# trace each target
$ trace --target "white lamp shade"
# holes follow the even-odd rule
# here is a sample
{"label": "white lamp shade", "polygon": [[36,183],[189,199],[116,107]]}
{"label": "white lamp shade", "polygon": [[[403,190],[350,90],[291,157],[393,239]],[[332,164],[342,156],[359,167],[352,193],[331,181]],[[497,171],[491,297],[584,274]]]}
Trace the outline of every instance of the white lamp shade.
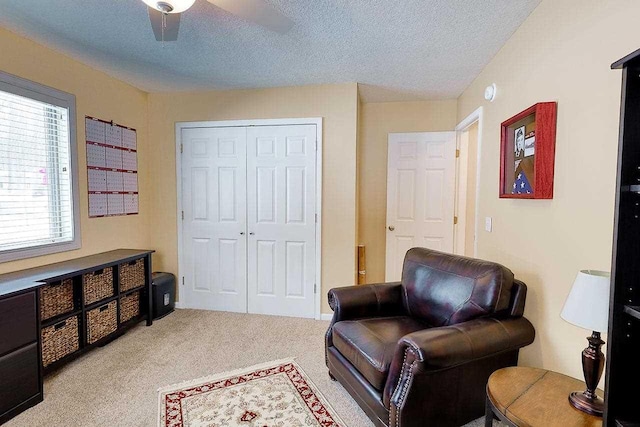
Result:
{"label": "white lamp shade", "polygon": [[577,326],[593,331],[606,333],[608,326],[609,300],[610,288],[610,274],[607,272],[591,270],[582,270],[577,275],[571,290],[561,313],[561,317],[565,320]]}
{"label": "white lamp shade", "polygon": [[159,4],[170,5],[173,9],[169,13],[180,13],[185,11],[191,7],[195,2],[195,0],[141,0],[145,3],[150,7],[157,10],[163,11]]}

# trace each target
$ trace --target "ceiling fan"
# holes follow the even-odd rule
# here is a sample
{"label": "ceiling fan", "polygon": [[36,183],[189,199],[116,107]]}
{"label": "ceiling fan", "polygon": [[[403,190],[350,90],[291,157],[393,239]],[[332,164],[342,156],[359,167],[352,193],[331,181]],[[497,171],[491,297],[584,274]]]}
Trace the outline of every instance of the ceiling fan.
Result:
{"label": "ceiling fan", "polygon": [[[292,27],[294,23],[262,0],[206,0],[210,3],[222,9],[239,17],[255,23],[277,33],[285,33]],[[152,28],[157,41],[177,41],[181,13],[187,10],[194,4],[196,0],[141,0],[147,4]]]}

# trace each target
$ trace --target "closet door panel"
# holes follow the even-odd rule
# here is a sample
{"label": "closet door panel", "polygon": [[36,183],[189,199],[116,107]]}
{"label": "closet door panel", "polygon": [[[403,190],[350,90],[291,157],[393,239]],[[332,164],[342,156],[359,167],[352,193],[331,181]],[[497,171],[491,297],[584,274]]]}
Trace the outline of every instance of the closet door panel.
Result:
{"label": "closet door panel", "polygon": [[248,309],[250,313],[272,314],[303,317],[314,317],[315,244],[316,174],[316,125],[296,125],[292,126],[260,126],[247,128],[247,178],[248,278]]}
{"label": "closet door panel", "polygon": [[183,129],[181,135],[183,150],[181,163],[182,169],[182,193],[184,214],[183,225],[183,261],[185,282],[180,293],[187,307],[240,312],[246,312],[247,291],[246,202],[246,128],[201,128]]}

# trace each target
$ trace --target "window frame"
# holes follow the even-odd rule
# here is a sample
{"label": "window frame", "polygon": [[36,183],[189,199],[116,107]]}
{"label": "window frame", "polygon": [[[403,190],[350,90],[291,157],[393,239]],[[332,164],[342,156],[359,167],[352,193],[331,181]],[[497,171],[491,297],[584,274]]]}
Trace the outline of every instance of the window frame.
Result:
{"label": "window frame", "polygon": [[76,132],[76,99],[74,95],[10,74],[0,71],[0,91],[11,93],[45,103],[68,109],[69,142],[70,174],[73,206],[72,210],[73,218],[73,237],[71,241],[46,244],[30,247],[4,250],[0,250],[0,263],[8,262],[74,250],[81,248],[79,197],[78,152]]}

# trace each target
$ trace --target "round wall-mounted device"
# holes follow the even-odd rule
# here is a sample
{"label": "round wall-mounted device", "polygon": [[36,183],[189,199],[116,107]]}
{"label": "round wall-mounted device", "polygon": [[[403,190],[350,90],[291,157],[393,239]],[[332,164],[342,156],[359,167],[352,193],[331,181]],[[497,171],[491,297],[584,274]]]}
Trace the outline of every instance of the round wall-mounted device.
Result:
{"label": "round wall-mounted device", "polygon": [[495,98],[497,90],[495,82],[485,88],[484,97],[486,100],[492,102]]}

